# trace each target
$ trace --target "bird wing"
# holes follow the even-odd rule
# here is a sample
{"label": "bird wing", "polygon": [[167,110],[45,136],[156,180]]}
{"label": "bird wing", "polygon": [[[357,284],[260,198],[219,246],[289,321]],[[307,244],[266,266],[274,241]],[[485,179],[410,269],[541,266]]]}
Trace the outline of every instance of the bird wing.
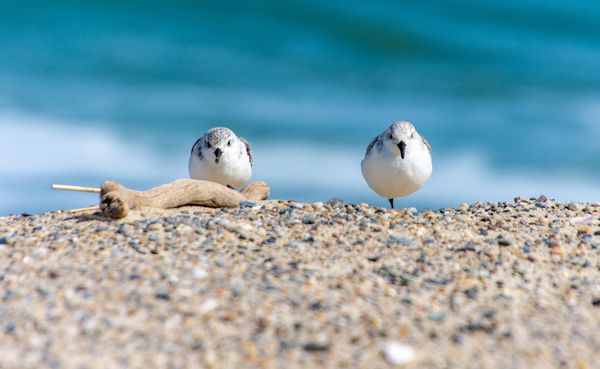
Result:
{"label": "bird wing", "polygon": [[201,158],[201,150],[198,149],[200,145],[200,143],[203,138],[201,137],[195,142],[191,149],[190,155],[195,153],[198,158]]}
{"label": "bird wing", "polygon": [[245,139],[241,137],[239,137],[240,139],[244,144],[246,148],[247,155],[248,155],[251,166],[253,166],[253,159],[251,147],[248,141]]}
{"label": "bird wing", "polygon": [[370,143],[367,148],[365,155],[367,155],[369,154],[371,150],[378,141],[380,136],[376,136]]}
{"label": "bird wing", "polygon": [[421,136],[422,141],[424,145],[428,148],[430,155],[431,153],[431,147],[427,140],[425,138]]}

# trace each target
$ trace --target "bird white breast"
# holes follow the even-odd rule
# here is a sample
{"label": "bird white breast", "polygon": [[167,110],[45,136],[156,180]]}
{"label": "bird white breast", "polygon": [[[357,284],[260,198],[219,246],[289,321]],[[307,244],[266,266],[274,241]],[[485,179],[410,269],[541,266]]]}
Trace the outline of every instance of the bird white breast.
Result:
{"label": "bird white breast", "polygon": [[410,143],[407,148],[405,159],[383,150],[379,151],[376,147],[366,156],[361,165],[362,173],[369,186],[377,193],[381,196],[389,199],[406,196],[420,189],[429,178],[432,172],[432,165],[430,152],[424,145]]}
{"label": "bird white breast", "polygon": [[228,185],[237,189],[247,182],[251,178],[252,172],[252,167],[247,155],[240,155],[237,149],[226,149],[220,159],[219,164],[215,164],[214,159],[205,158],[201,161],[193,152],[190,156],[189,163],[189,174],[191,179],[206,180],[219,183],[226,186]]}

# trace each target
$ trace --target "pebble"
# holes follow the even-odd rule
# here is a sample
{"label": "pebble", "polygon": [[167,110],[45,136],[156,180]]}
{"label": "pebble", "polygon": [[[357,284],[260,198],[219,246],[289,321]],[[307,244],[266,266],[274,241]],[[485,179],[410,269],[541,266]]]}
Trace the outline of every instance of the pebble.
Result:
{"label": "pebble", "polygon": [[476,251],[476,247],[474,242],[467,242],[464,246],[456,249],[456,251]]}
{"label": "pebble", "polygon": [[216,309],[219,305],[217,300],[213,299],[209,299],[202,303],[202,304],[200,307],[200,311],[203,313],[207,313],[212,311]]}
{"label": "pebble", "polygon": [[570,223],[573,225],[584,225],[589,224],[593,222],[593,217],[589,216],[582,216],[578,217],[574,217],[570,219]]}
{"label": "pebble", "polygon": [[209,276],[208,272],[205,269],[201,268],[194,268],[193,273],[194,277],[195,277],[199,279],[203,279]]}
{"label": "pebble", "polygon": [[343,205],[345,204],[344,200],[343,200],[339,198],[333,198],[329,200],[328,199],[327,204],[333,206],[338,206]]}
{"label": "pebble", "polygon": [[434,321],[442,321],[446,318],[446,314],[443,312],[439,312],[435,313],[429,314],[428,319]]}
{"label": "pebble", "polygon": [[564,251],[562,247],[558,246],[552,246],[550,250],[551,255],[562,256],[564,256]]}
{"label": "pebble", "polygon": [[407,246],[411,245],[413,241],[412,239],[408,238],[393,234],[391,234],[389,240],[390,243],[398,243]]}
{"label": "pebble", "polygon": [[402,365],[410,363],[415,360],[416,355],[415,351],[411,346],[398,342],[389,342],[385,344],[384,351],[384,357],[390,364],[395,365]]}
{"label": "pebble", "polygon": [[461,223],[466,223],[470,221],[470,218],[461,214],[456,216],[456,220]]}
{"label": "pebble", "polygon": [[302,223],[305,224],[315,224],[316,222],[316,217],[311,215],[307,215],[302,218]]}
{"label": "pebble", "polygon": [[467,288],[469,289],[465,290],[465,295],[470,299],[475,299],[477,296],[477,289],[475,288]]}
{"label": "pebble", "polygon": [[168,293],[160,291],[162,292],[156,292],[155,296],[157,299],[166,300],[170,300],[170,295]]}
{"label": "pebble", "polygon": [[500,246],[510,246],[511,244],[511,242],[503,236],[498,236],[497,241]]}
{"label": "pebble", "polygon": [[152,231],[159,231],[164,229],[163,225],[159,223],[152,223],[148,225],[147,230]]}
{"label": "pebble", "polygon": [[329,351],[330,347],[331,346],[327,343],[313,342],[310,342],[306,343],[302,346],[303,350],[310,352],[318,352]]}

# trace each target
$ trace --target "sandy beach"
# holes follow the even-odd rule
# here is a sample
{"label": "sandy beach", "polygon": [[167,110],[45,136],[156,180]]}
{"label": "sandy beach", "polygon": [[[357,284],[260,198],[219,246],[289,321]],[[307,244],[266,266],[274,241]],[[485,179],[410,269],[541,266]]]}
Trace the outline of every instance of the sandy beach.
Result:
{"label": "sandy beach", "polygon": [[243,204],[243,208],[219,210],[195,207],[168,210],[141,209],[118,222],[93,214],[52,213],[1,217],[0,225],[0,368],[386,368],[395,366],[413,368],[599,368],[600,358],[600,204],[557,203],[543,198],[504,203],[480,203],[433,211],[394,210],[358,205],[270,201]]}

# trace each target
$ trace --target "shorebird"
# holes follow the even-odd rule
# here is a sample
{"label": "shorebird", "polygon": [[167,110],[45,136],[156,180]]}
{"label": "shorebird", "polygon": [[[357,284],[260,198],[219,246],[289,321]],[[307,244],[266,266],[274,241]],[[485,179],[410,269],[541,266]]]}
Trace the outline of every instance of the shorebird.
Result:
{"label": "shorebird", "polygon": [[233,189],[238,189],[248,181],[252,174],[253,159],[250,144],[244,139],[237,136],[234,132],[227,128],[221,127],[217,127],[209,130],[200,138],[195,142],[191,150],[189,161],[189,174],[190,178],[195,179],[212,181],[229,187]]}
{"label": "shorebird", "polygon": [[391,207],[394,208],[394,198],[407,196],[420,189],[430,177],[432,172],[431,148],[428,142],[419,134],[411,123],[404,121],[391,124],[383,133],[373,139],[368,146],[365,156],[361,164],[362,174],[370,188],[383,197],[388,199]]}

